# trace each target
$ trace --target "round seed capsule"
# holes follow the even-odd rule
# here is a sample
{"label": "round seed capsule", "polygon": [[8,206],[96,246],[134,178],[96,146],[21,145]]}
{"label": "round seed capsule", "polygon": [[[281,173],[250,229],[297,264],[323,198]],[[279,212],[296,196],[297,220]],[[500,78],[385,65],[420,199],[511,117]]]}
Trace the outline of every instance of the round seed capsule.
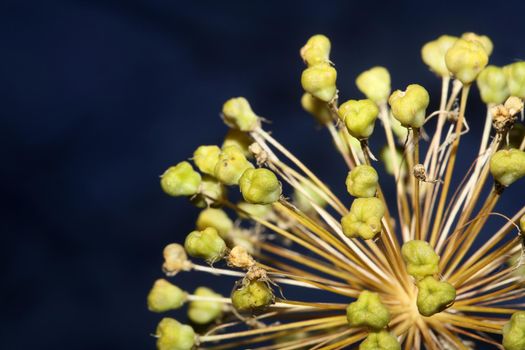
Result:
{"label": "round seed capsule", "polygon": [[[188,312],[188,317],[192,322],[196,324],[203,325],[208,324],[220,318],[222,314],[223,304],[217,301],[194,300],[189,303]],[[221,294],[215,293],[212,289],[205,287],[198,287],[193,294],[200,297],[222,298]]]}
{"label": "round seed capsule", "polygon": [[219,157],[219,159],[214,172],[216,178],[221,182],[227,185],[234,185],[238,184],[240,178],[246,169],[253,168],[253,166],[246,158],[241,150],[235,146],[228,146],[223,149]]}
{"label": "round seed capsule", "polygon": [[425,115],[430,99],[427,90],[418,84],[412,84],[407,86],[406,91],[397,90],[393,92],[389,99],[389,103],[394,117],[405,127],[419,128],[425,123]]}
{"label": "round seed capsule", "polygon": [[200,212],[196,222],[196,226],[198,230],[203,230],[209,227],[215,228],[219,234],[223,238],[227,238],[228,234],[233,228],[233,223],[226,213],[222,209],[208,208]]}
{"label": "round seed capsule", "polygon": [[234,146],[239,148],[247,159],[252,156],[249,150],[249,146],[254,142],[249,135],[245,132],[241,131],[237,129],[229,129],[225,137],[222,146],[222,150],[230,146]]}
{"label": "round seed capsule", "polygon": [[301,99],[301,104],[305,111],[306,111],[313,115],[317,121],[321,124],[326,124],[332,120],[332,116],[326,102],[319,99],[306,92],[303,95]]}
{"label": "round seed capsule", "polygon": [[420,240],[412,240],[403,244],[401,252],[407,267],[407,272],[416,279],[421,279],[428,276],[431,276],[438,273],[439,267],[438,268],[440,257],[435,252],[428,242]]}
{"label": "round seed capsule", "polygon": [[193,155],[193,160],[198,168],[201,172],[210,175],[214,175],[215,167],[218,161],[221,150],[218,146],[214,145],[204,145],[198,147],[195,151]]}
{"label": "round seed capsule", "polygon": [[343,217],[341,222],[344,235],[352,238],[359,237],[366,239],[372,239],[382,231],[381,220],[385,212],[385,208],[383,202],[377,198],[373,197],[374,198],[358,198],[353,201],[349,213]]}
{"label": "round seed capsule", "polygon": [[170,283],[164,279],[158,279],[154,284],[151,290],[148,295],[147,300],[148,308],[150,311],[159,313],[177,309],[181,307],[186,300],[187,296],[185,292],[176,286]]}
{"label": "round seed capsule", "polygon": [[213,263],[219,260],[225,255],[227,248],[225,242],[219,235],[216,229],[211,227],[209,227],[201,231],[193,231],[186,237],[184,245],[186,251],[190,256],[204,259],[210,263]]}
{"label": "round seed capsule", "polygon": [[390,314],[388,310],[381,301],[378,294],[364,290],[359,296],[357,300],[349,305],[346,310],[347,318],[350,327],[368,327],[374,330],[379,330],[387,326],[390,321]]}
{"label": "round seed capsule", "polygon": [[444,77],[448,77],[450,74],[445,62],[445,55],[448,50],[452,47],[458,38],[453,36],[443,35],[438,38],[425,44],[422,48],[421,53],[424,63],[428,65],[431,70],[440,76]]}
{"label": "round seed capsule", "polygon": [[518,97],[525,100],[525,61],[519,61],[506,66],[503,68],[507,79],[508,88],[511,95]]}
{"label": "round seed capsule", "polygon": [[448,308],[454,301],[456,296],[456,290],[450,283],[437,281],[434,277],[429,276],[417,282],[418,292],[416,304],[421,315],[429,317]]}
{"label": "round seed capsule", "polygon": [[196,336],[194,331],[191,326],[184,325],[171,318],[163,318],[160,322],[157,327],[155,336],[157,337],[157,350],[190,350],[194,348]]}
{"label": "round seed capsule", "polygon": [[249,281],[245,283],[238,289],[233,292],[231,297],[234,308],[239,311],[251,311],[253,312],[261,310],[271,305],[274,301],[274,294],[266,282],[255,280],[257,281]]}
{"label": "round seed capsule", "polygon": [[507,87],[507,80],[503,68],[489,65],[478,75],[477,82],[481,97],[484,103],[489,104],[489,103],[500,104],[504,102],[510,94]]}
{"label": "round seed capsule", "polygon": [[461,38],[467,40],[471,41],[475,41],[481,44],[488,56],[490,56],[493,50],[493,44],[491,40],[488,36],[484,35],[479,35],[475,33],[471,32],[467,32],[462,34]]}
{"label": "round seed capsule", "polygon": [[495,180],[500,184],[506,187],[510,185],[525,175],[525,152],[515,149],[511,149],[509,150],[501,150],[496,152],[492,157],[490,161],[490,170]]}
{"label": "round seed capsule", "polygon": [[344,103],[340,106],[338,111],[339,117],[343,120],[350,135],[358,139],[367,139],[373,133],[375,121],[377,118],[379,110],[376,104],[372,100],[367,99],[363,100],[350,100]]}
{"label": "round seed capsule", "polygon": [[346,186],[349,194],[355,197],[365,198],[374,197],[377,190],[378,180],[378,175],[374,168],[368,165],[359,165],[350,171],[346,179]]}
{"label": "round seed capsule", "polygon": [[222,112],[225,123],[229,126],[237,129],[243,131],[253,131],[260,125],[259,118],[253,111],[248,101],[243,97],[238,97],[236,98],[232,98],[225,102],[223,106]]}
{"label": "round seed capsule", "polygon": [[304,70],[301,77],[301,83],[304,90],[320,100],[327,102],[331,101],[335,96],[337,91],[336,84],[337,72],[333,67],[326,63],[322,63],[310,67]]}
{"label": "round seed capsule", "polygon": [[329,57],[331,46],[330,40],[325,36],[321,34],[317,34],[309,38],[306,44],[300,49],[300,54],[304,62],[309,66],[316,65],[320,63],[329,63]]}
{"label": "round seed capsule", "polygon": [[525,349],[525,311],[518,311],[513,314],[508,322],[504,325],[503,330],[503,339],[502,344],[505,350],[521,350]]}
{"label": "round seed capsule", "polygon": [[216,206],[220,205],[220,201],[226,197],[227,192],[225,186],[214,177],[207,175],[203,175],[200,187],[198,193],[190,198],[190,200],[196,207],[201,208],[206,208],[210,206]]}
{"label": "round seed capsule", "polygon": [[448,70],[461,82],[466,85],[473,82],[488,63],[488,56],[482,44],[478,41],[473,41],[462,39],[458,39],[450,49],[446,52],[445,60]]}
{"label": "round seed capsule", "polygon": [[392,334],[385,330],[382,330],[378,332],[370,332],[365,340],[359,345],[359,350],[400,350],[401,346],[396,337]]}
{"label": "round seed capsule", "polygon": [[195,194],[198,192],[201,181],[201,176],[198,172],[194,171],[190,163],[186,161],[184,161],[167,169],[161,177],[160,183],[162,188],[165,193],[171,196],[190,196]]}
{"label": "round seed capsule", "polygon": [[387,101],[391,91],[391,79],[388,71],[385,67],[377,66],[361,73],[356,79],[356,84],[358,88],[366,97],[374,102],[378,105]]}
{"label": "round seed capsule", "polygon": [[274,173],[270,170],[263,168],[257,169],[249,169],[245,171],[240,179],[239,184],[243,198],[248,202],[254,204],[270,204],[278,200],[282,192],[281,184]]}

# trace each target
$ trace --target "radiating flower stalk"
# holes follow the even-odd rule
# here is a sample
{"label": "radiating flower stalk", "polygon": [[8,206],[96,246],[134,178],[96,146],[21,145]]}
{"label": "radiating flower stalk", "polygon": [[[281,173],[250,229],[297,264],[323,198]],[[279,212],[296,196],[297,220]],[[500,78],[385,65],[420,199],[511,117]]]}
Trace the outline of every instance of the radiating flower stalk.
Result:
{"label": "radiating flower stalk", "polygon": [[[180,322],[167,316],[159,324],[155,334],[159,350],[220,349],[342,349],[357,346],[362,350],[395,349],[472,349],[476,342],[486,348],[525,349],[524,273],[523,238],[525,214],[522,198],[513,197],[517,212],[502,214],[495,210],[500,197],[512,194],[512,187],[525,173],[525,137],[519,122],[525,96],[525,62],[516,62],[503,67],[487,65],[494,46],[488,37],[466,32],[461,37],[441,36],[422,47],[422,59],[442,81],[439,108],[429,109],[430,94],[418,83],[392,92],[389,72],[383,67],[374,67],[357,76],[356,85],[366,98],[349,100],[339,104],[335,70],[330,57],[331,44],[327,36],[315,35],[299,50],[306,67],[300,79],[305,92],[301,104],[328,130],[348,169],[345,198],[339,198],[327,185],[265,129],[266,125],[244,97],[228,99],[221,110],[224,122],[231,128],[222,145],[199,146],[193,155],[193,167],[187,160],[169,168],[161,177],[161,187],[170,196],[186,196],[202,210],[196,221],[196,230],[188,234],[183,246],[174,242],[165,247],[163,271],[171,279],[179,273],[212,274],[231,287],[231,295],[223,296],[206,287],[187,292],[164,279],[157,280],[147,298],[150,311],[166,312],[188,305],[188,321]],[[487,111],[476,159],[468,159],[460,154],[461,138],[469,131],[468,123],[477,123],[480,117],[467,114],[467,101],[473,100],[471,88],[476,82]],[[394,201],[386,199],[381,186],[388,181],[394,182],[397,195]],[[387,141],[383,150],[372,150],[368,139],[382,136]],[[380,154],[389,175],[382,175],[374,154]],[[502,225],[495,233],[486,230],[489,219]],[[465,174],[458,173],[456,163],[473,164]],[[435,130],[426,140],[424,128]],[[311,288],[316,293],[300,293]]]}

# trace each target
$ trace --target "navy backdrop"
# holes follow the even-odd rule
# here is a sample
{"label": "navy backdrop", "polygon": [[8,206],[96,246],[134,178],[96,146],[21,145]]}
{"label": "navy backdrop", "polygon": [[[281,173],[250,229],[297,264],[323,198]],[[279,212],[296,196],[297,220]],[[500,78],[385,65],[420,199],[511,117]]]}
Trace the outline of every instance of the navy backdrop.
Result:
{"label": "navy backdrop", "polygon": [[[360,96],[352,82],[360,71],[381,63],[392,72],[393,87],[402,88],[411,81],[423,84],[432,92],[434,109],[440,83],[420,61],[419,50],[423,43],[445,33],[458,35],[466,30],[489,34],[496,44],[491,62],[501,65],[525,56],[522,1],[472,2],[447,1],[381,2],[376,1],[306,2],[266,1],[159,1],[155,0],[45,1],[4,0],[0,2],[0,128],[1,210],[1,308],[0,349],[144,349],[154,347],[150,335],[160,317],[147,312],[144,298],[154,279],[160,277],[161,251],[166,242],[179,241],[192,229],[197,210],[181,199],[168,198],[159,190],[158,177],[166,167],[190,156],[197,145],[219,143],[226,130],[218,116],[223,100],[240,95],[248,97],[257,113],[273,121],[270,129],[340,192],[346,173],[328,138],[301,109],[299,76],[303,66],[297,52],[309,35],[323,32],[333,40],[332,56],[337,65],[342,99]],[[476,134],[485,115],[482,106],[468,108],[469,119]],[[190,289],[204,281],[181,276],[178,284]],[[500,206],[501,212],[516,206],[510,199]],[[462,158],[460,163],[467,164],[471,158]]]}

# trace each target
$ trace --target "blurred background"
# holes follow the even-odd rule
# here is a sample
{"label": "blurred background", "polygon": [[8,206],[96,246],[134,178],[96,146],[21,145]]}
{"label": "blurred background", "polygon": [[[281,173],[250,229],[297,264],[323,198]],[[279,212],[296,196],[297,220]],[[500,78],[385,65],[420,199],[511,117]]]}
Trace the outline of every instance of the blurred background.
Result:
{"label": "blurred background", "polygon": [[[223,102],[233,96],[246,96],[257,113],[273,122],[267,127],[337,191],[344,194],[345,169],[325,132],[300,107],[302,63],[297,51],[311,34],[324,33],[332,39],[332,57],[337,67],[341,100],[361,97],[353,82],[358,73],[375,65],[384,65],[391,71],[393,88],[403,88],[409,83],[421,83],[432,93],[432,109],[436,109],[440,82],[422,63],[419,52],[422,45],[444,33],[458,35],[467,30],[489,35],[496,45],[490,62],[499,66],[525,57],[523,15],[525,7],[522,1],[472,2],[338,1],[297,2],[275,1],[160,1],[156,0],[44,1],[4,0],[0,2],[0,92],[1,218],[0,265],[4,276],[0,288],[1,304],[0,349],[145,349],[154,347],[153,333],[160,316],[148,312],[144,300],[154,280],[161,277],[162,249],[169,242],[180,242],[193,227],[198,211],[182,198],[169,198],[160,191],[159,176],[167,167],[190,157],[197,145],[220,143],[227,130],[218,116]],[[473,130],[460,151],[475,152],[486,111],[480,102],[473,102],[466,114]],[[497,209],[510,214],[523,200],[523,191],[510,193]],[[205,281],[177,276],[176,283],[190,290]],[[465,156],[459,162],[465,167],[472,158]],[[479,101],[476,89],[471,101]]]}

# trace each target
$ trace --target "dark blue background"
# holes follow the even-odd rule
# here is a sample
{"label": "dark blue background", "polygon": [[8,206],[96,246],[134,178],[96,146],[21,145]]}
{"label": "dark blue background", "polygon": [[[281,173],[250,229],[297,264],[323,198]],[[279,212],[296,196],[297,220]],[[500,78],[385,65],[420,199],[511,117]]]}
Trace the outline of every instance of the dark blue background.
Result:
{"label": "dark blue background", "polygon": [[[1,349],[142,349],[154,347],[150,335],[160,317],[147,312],[144,298],[154,279],[160,277],[161,251],[166,242],[179,241],[192,229],[197,210],[181,199],[168,198],[159,190],[158,177],[166,167],[190,156],[197,145],[219,143],[226,130],[218,116],[223,101],[232,96],[246,95],[257,113],[271,120],[274,133],[337,189],[341,190],[346,173],[325,132],[316,130],[314,122],[301,110],[299,77],[303,66],[297,52],[309,35],[323,32],[333,40],[332,56],[337,66],[342,99],[359,96],[353,82],[357,73],[379,63],[390,69],[395,89],[417,81],[433,92],[433,108],[439,93],[439,82],[420,61],[419,50],[423,43],[445,33],[458,35],[466,30],[489,34],[496,44],[491,61],[500,65],[525,56],[523,1],[473,2],[445,1],[382,2],[374,1],[309,2],[261,1],[157,1],[153,0],[43,1],[2,1],[0,6],[0,154],[2,214],[1,263],[2,275],[0,345]],[[469,119],[477,137],[485,114],[481,105],[469,109]],[[190,289],[201,281],[181,276],[178,283]],[[504,212],[517,207],[510,199],[499,207]],[[472,158],[459,158],[462,165],[468,164]],[[471,145],[479,143],[474,135]]]}

